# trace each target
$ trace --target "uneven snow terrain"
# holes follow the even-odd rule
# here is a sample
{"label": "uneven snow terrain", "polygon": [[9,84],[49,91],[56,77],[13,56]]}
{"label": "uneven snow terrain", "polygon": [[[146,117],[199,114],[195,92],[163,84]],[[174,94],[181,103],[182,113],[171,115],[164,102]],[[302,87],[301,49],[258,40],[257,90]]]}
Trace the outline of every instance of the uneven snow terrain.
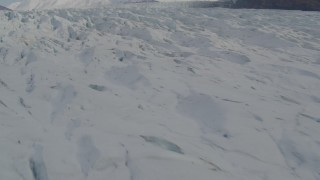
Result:
{"label": "uneven snow terrain", "polygon": [[253,10],[160,8],[140,6],[126,6],[101,9],[16,12],[0,12],[0,179],[7,180],[156,180],[214,180],[320,180],[320,14],[311,12]]}
{"label": "uneven snow terrain", "polygon": [[[105,6],[112,4],[134,3],[149,2],[199,2],[203,2],[203,0],[26,0],[19,2],[15,2],[8,6],[12,9],[17,10],[47,9],[76,8],[80,8],[84,9],[89,8],[95,8]],[[218,0],[207,0],[209,1],[204,1],[207,2],[214,2]]]}

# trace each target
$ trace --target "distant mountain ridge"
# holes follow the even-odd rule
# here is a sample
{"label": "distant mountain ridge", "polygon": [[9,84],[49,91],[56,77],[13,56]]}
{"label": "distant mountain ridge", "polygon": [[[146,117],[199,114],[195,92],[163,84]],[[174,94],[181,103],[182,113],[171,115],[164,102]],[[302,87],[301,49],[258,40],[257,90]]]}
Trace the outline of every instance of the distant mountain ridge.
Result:
{"label": "distant mountain ridge", "polygon": [[11,10],[5,7],[0,5],[0,10]]}
{"label": "distant mountain ridge", "polygon": [[315,11],[320,11],[320,0],[239,0],[235,3],[234,7],[237,8],[245,8],[264,9],[279,9],[296,10]]}

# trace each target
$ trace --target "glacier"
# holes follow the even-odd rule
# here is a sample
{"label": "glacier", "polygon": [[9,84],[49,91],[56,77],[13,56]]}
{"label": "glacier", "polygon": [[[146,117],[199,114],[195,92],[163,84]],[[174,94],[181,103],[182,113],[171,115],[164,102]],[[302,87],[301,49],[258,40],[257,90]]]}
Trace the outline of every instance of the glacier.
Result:
{"label": "glacier", "polygon": [[205,180],[266,180],[270,179],[293,180],[320,180],[320,14],[315,12],[264,10],[250,10],[186,8],[160,8],[155,5],[140,4],[88,9],[67,9],[0,12],[0,179],[11,180],[53,180],[57,179],[78,180],[98,180],[102,179],[123,180],[179,179],[190,180],[198,179]]}
{"label": "glacier", "polygon": [[[215,2],[220,1],[218,0],[204,0],[206,1],[200,0],[147,0],[23,0],[9,4],[9,8],[16,10],[29,10],[38,9],[36,10],[43,9],[55,9],[82,8],[80,9],[95,8],[102,7],[112,5],[121,5],[131,3],[162,3],[163,7],[168,5],[165,3],[170,3],[170,7],[174,4],[176,6],[190,6],[189,2],[190,3],[196,3],[198,2],[203,3],[207,5],[211,3],[211,2]],[[225,1],[226,0],[219,0],[221,1]]]}

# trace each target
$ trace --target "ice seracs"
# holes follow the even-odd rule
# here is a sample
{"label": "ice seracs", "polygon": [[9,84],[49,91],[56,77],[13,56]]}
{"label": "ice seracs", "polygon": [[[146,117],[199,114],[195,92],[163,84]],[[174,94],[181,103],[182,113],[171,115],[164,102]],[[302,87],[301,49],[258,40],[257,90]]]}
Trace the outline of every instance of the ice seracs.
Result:
{"label": "ice seracs", "polygon": [[312,12],[255,10],[205,9],[173,7],[161,8],[134,4],[123,6],[111,6],[93,9],[67,9],[34,11],[0,11],[0,179],[7,180],[135,180],[196,180],[258,180],[319,180],[320,156],[320,97],[319,93],[320,85],[320,14]]}

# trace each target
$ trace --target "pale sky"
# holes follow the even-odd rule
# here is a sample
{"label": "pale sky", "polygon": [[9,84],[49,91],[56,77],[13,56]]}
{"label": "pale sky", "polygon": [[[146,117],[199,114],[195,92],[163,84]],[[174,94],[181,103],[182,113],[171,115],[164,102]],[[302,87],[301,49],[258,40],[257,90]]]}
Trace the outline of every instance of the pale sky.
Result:
{"label": "pale sky", "polygon": [[1,5],[5,6],[10,4],[14,2],[20,1],[22,0],[0,0],[0,5]]}

